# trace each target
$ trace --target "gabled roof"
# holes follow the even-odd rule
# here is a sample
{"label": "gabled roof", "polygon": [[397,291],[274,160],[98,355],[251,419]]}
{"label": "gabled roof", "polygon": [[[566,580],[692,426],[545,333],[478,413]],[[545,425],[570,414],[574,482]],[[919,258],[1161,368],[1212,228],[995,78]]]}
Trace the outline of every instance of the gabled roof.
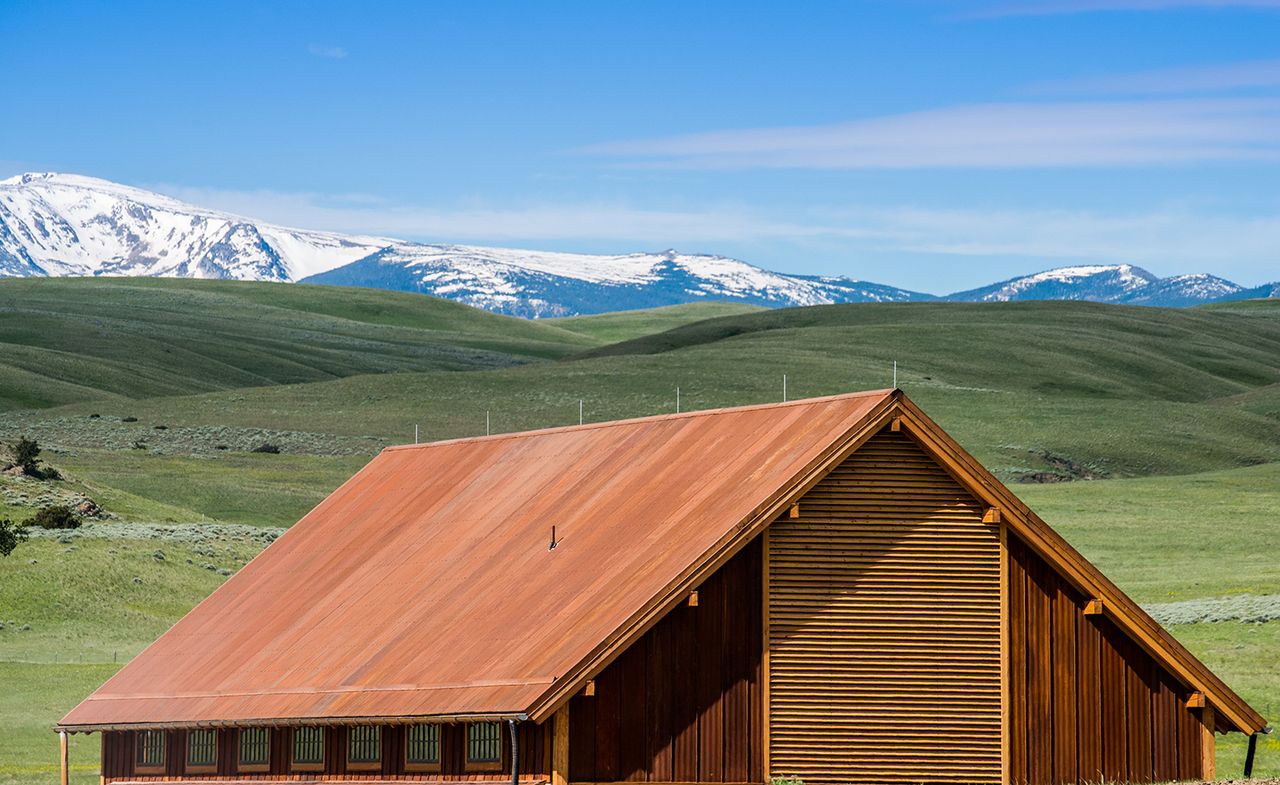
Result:
{"label": "gabled roof", "polygon": [[[683,597],[873,434],[894,418],[979,499],[1001,510],[1011,528],[1084,593],[1103,599],[1107,614],[1171,673],[1205,694],[1232,728],[1255,733],[1265,721],[898,391],[878,391],[770,405],[725,409],[387,449],[63,719],[59,726],[70,729],[388,719],[498,717],[544,719]],[[559,545],[548,548],[555,525]]]}
{"label": "gabled roof", "polygon": [[[631,630],[671,588],[791,492],[794,484],[893,404],[895,393],[880,391],[781,404],[699,412],[387,449],[66,716],[62,727],[236,723],[324,718],[526,716],[567,677]],[[554,525],[559,544],[548,550]]]}

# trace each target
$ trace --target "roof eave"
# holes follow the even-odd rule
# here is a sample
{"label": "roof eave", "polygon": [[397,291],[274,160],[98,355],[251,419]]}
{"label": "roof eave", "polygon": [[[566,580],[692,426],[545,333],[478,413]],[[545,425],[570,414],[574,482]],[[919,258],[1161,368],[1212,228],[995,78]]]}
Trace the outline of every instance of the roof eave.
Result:
{"label": "roof eave", "polygon": [[87,733],[113,731],[208,729],[232,728],[310,726],[394,725],[420,723],[455,723],[489,721],[528,721],[529,715],[525,712],[480,712],[447,714],[382,716],[269,718],[219,721],[177,721],[169,722],[58,724],[52,729],[72,733]]}

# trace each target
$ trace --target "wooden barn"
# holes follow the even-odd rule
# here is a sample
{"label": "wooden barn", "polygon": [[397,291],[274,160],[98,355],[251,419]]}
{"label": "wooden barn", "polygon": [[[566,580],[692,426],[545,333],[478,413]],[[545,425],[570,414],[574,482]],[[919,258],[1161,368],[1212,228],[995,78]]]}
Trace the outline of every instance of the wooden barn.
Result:
{"label": "wooden barn", "polygon": [[773,777],[798,777],[806,783],[1062,783],[1188,780],[1213,777],[1215,733],[1263,731],[1263,719],[897,390],[388,448],[62,720],[64,771],[67,733],[101,733],[103,783],[296,781],[585,783],[762,783]]}

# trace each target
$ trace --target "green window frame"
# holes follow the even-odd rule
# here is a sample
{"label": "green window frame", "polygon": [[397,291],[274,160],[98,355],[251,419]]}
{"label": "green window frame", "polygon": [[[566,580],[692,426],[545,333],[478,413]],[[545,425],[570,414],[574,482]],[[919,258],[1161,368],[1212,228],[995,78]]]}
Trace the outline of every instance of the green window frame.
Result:
{"label": "green window frame", "polygon": [[324,728],[313,726],[304,726],[293,729],[292,762],[295,766],[302,765],[322,765],[324,761]]}
{"label": "green window frame", "polygon": [[382,752],[382,741],[381,726],[352,726],[348,732],[348,763],[367,766],[371,767],[381,762]]}
{"label": "green window frame", "polygon": [[467,763],[476,767],[491,768],[501,766],[502,740],[500,723],[494,721],[471,722],[467,726]]}
{"label": "green window frame", "polygon": [[188,731],[187,736],[186,764],[188,769],[214,769],[217,764],[217,731],[212,729],[197,729]]}
{"label": "green window frame", "polygon": [[239,732],[238,764],[241,769],[257,768],[264,771],[269,765],[269,732],[267,728],[242,728]]}
{"label": "green window frame", "polygon": [[437,768],[440,763],[440,726],[436,724],[411,724],[406,731],[406,765],[413,767]]}
{"label": "green window frame", "polygon": [[161,771],[165,768],[166,734],[164,730],[141,730],[136,733],[135,770],[150,772]]}

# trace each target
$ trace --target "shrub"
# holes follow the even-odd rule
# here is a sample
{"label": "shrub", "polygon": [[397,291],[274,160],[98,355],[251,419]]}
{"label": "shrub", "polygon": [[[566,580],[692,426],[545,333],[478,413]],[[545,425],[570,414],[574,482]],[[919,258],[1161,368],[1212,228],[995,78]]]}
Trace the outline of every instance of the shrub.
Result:
{"label": "shrub", "polygon": [[25,474],[34,476],[38,474],[38,460],[41,449],[36,441],[23,436],[18,439],[12,446],[13,460],[14,465],[20,467]]}
{"label": "shrub", "polygon": [[66,505],[51,505],[41,509],[33,516],[23,522],[21,526],[38,526],[45,529],[76,529],[82,524],[76,512]]}
{"label": "shrub", "polygon": [[0,519],[0,556],[7,557],[19,544],[27,539],[27,534],[24,525],[13,525],[9,519]]}
{"label": "shrub", "polygon": [[280,447],[271,443],[264,443],[254,448],[250,452],[259,453],[279,454],[281,451]]}

